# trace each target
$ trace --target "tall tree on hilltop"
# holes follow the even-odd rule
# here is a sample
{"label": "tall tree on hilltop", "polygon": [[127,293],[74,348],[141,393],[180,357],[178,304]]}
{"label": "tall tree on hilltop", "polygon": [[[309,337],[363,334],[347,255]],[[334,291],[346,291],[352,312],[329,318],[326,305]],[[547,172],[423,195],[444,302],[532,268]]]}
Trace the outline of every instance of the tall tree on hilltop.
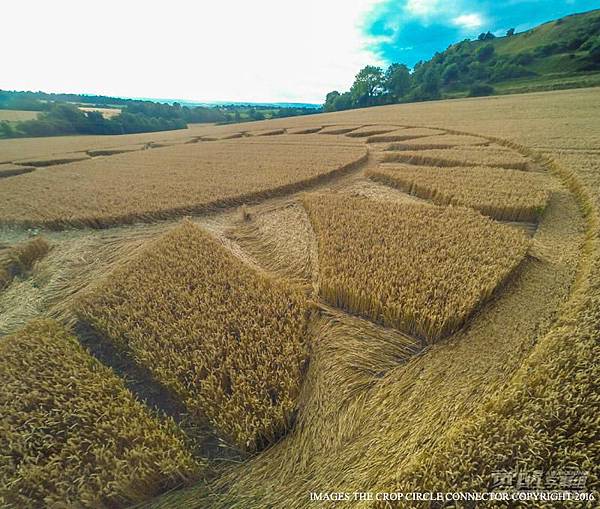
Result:
{"label": "tall tree on hilltop", "polygon": [[384,90],[383,83],[383,77],[382,68],[375,66],[368,65],[359,71],[352,86],[350,91],[353,101],[356,106],[368,106],[376,104],[378,99],[382,94]]}

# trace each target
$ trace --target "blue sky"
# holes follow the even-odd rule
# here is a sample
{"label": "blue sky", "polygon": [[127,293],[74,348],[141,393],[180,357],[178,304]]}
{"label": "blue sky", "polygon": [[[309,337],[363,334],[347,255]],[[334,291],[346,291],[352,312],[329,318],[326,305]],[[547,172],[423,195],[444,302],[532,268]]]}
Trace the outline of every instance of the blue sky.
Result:
{"label": "blue sky", "polygon": [[366,37],[370,38],[369,49],[385,63],[397,62],[406,64],[412,67],[417,61],[429,59],[435,52],[444,50],[451,44],[466,38],[473,38],[483,31],[490,31],[498,35],[504,35],[509,28],[514,27],[518,32],[526,30],[544,22],[575,12],[580,12],[600,7],[600,0],[485,0],[481,1],[467,0],[384,0],[374,6],[365,18],[362,29]]}
{"label": "blue sky", "polygon": [[3,36],[6,41],[19,41],[3,52],[0,89],[33,90],[110,95],[125,97],[171,98],[191,101],[322,102],[329,91],[349,89],[357,72],[367,64],[385,66],[393,61],[413,65],[418,59],[427,59],[450,44],[488,30],[502,33],[511,27],[523,30],[545,21],[570,13],[600,7],[600,0],[483,0],[252,0],[209,0],[203,1],[175,0],[20,0],[2,2]]}

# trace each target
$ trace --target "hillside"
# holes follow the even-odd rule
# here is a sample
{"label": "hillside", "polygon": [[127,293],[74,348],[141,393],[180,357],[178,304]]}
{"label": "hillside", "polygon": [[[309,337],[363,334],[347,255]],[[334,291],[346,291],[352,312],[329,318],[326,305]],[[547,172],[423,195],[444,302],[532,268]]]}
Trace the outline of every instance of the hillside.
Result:
{"label": "hillside", "polygon": [[[447,70],[449,59],[458,52],[475,59],[484,46],[491,45],[494,49],[494,55],[489,61],[487,66],[491,72],[487,80],[500,93],[567,88],[600,84],[600,9],[585,13],[576,14],[548,22],[527,31],[508,36],[459,43],[446,50],[440,63],[444,64],[442,74]],[[453,87],[444,83],[449,91]]]}
{"label": "hillside", "polygon": [[436,53],[430,60],[417,63],[411,73],[403,63],[392,63],[386,70],[373,66],[367,66],[358,73],[350,90],[341,94],[335,90],[326,96],[325,111],[336,111],[368,106],[470,96],[479,96],[587,87],[600,85],[600,9],[584,13],[572,15],[545,23],[523,33],[514,33],[514,29],[509,30],[506,35],[499,37],[489,32],[482,32],[476,40],[468,39],[455,43],[442,52]]}

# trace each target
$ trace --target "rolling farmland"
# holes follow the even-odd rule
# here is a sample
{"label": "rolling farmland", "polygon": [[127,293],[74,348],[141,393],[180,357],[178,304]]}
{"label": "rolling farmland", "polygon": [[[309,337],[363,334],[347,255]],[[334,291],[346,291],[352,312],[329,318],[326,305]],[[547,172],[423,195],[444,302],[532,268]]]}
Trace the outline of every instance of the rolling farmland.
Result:
{"label": "rolling farmland", "polygon": [[4,121],[13,122],[18,121],[31,120],[36,118],[39,112],[33,111],[12,110],[8,110],[0,109],[0,121]]}
{"label": "rolling farmland", "polygon": [[[177,132],[116,136],[88,136],[0,140],[0,343],[3,389],[0,424],[4,455],[0,455],[0,500],[12,508],[49,501],[87,508],[140,506],[146,509],[264,507],[303,509],[321,504],[309,501],[308,492],[486,491],[494,472],[525,466],[542,471],[576,468],[586,472],[588,492],[599,487],[597,391],[600,311],[600,91],[582,90],[389,106],[225,126],[195,126]],[[61,431],[75,422],[78,430],[66,441]]]}

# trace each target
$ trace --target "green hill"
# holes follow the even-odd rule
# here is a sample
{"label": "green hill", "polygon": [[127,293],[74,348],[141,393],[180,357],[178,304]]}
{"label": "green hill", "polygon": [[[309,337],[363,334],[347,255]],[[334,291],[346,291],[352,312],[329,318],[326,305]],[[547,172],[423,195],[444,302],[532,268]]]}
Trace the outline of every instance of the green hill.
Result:
{"label": "green hill", "polygon": [[[452,46],[442,54],[441,77],[453,55],[469,56],[475,59],[483,47],[490,45],[494,48],[493,56],[485,67],[489,74],[481,80],[495,87],[499,93],[566,88],[578,86],[600,85],[600,9],[580,14],[575,14],[546,23],[522,33],[497,38],[464,42]],[[442,87],[448,90],[465,88],[469,83],[459,83],[443,83]],[[436,61],[437,55],[432,61]]]}
{"label": "green hill", "polygon": [[540,25],[530,30],[516,34],[511,30],[504,36],[498,37],[489,32],[483,33],[475,40],[468,39],[449,46],[445,51],[437,53],[428,61],[417,63],[411,74],[405,65],[393,63],[386,71],[370,65],[364,68],[358,73],[350,91],[341,94],[336,91],[327,94],[325,110],[330,111],[385,104],[458,97],[526,92],[595,86],[600,86],[600,9],[584,13],[575,14]]}

